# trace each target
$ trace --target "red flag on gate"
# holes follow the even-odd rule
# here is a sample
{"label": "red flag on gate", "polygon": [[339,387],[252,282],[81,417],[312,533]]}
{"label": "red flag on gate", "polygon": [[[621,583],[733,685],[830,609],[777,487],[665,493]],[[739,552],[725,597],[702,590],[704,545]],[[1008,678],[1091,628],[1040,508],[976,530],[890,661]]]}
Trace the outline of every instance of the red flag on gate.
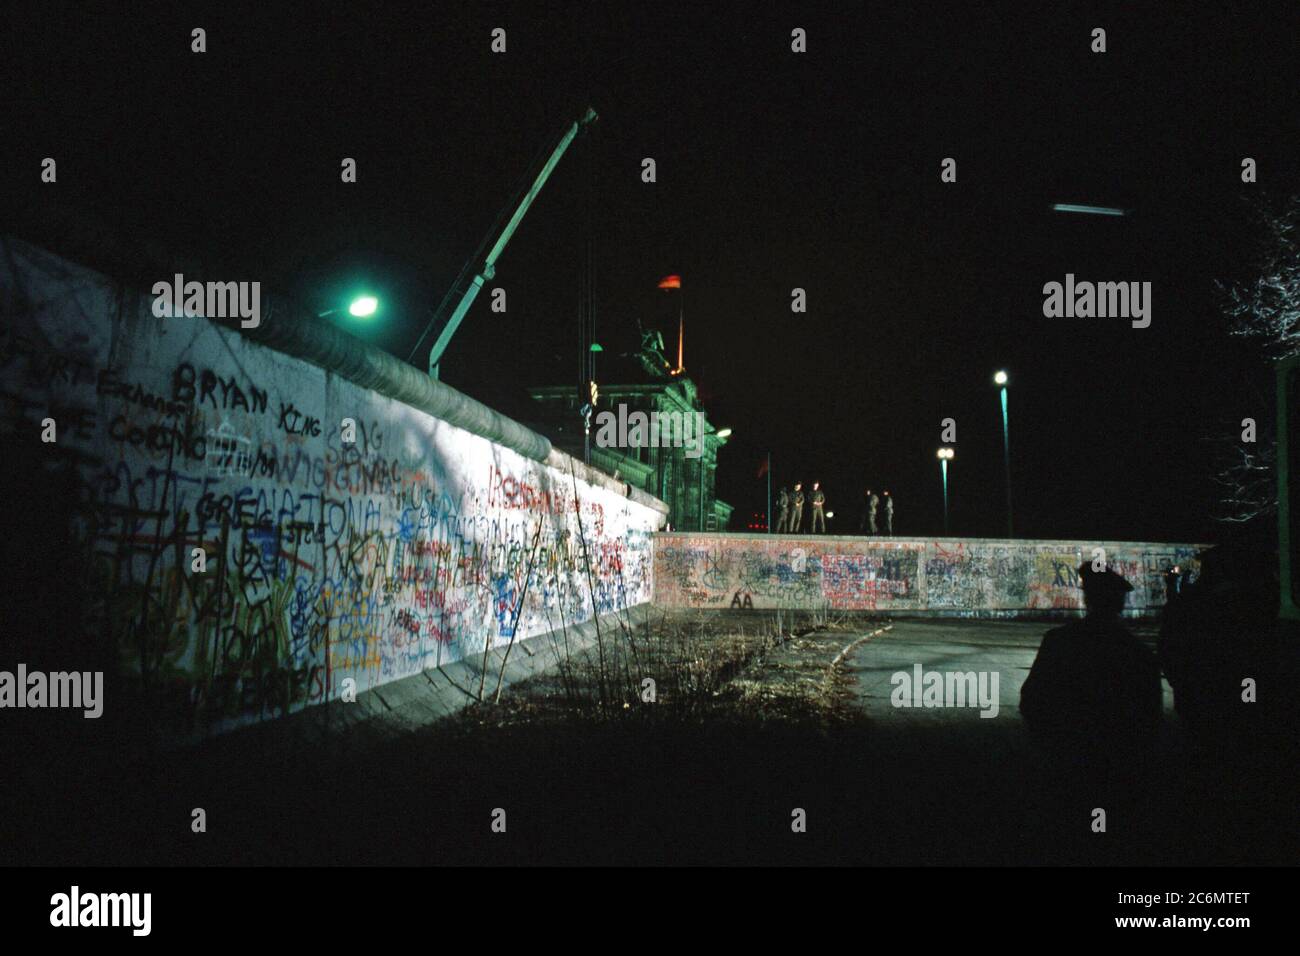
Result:
{"label": "red flag on gate", "polygon": [[671,289],[681,289],[681,277],[677,275],[669,275],[661,280],[658,284],[658,288],[666,290]]}

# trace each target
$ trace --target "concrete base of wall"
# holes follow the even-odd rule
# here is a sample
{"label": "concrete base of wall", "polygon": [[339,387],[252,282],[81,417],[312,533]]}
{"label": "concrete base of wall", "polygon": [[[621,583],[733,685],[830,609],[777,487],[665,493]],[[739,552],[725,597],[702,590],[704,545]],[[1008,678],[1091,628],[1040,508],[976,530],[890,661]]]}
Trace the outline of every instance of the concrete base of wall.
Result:
{"label": "concrete base of wall", "polygon": [[[578,659],[597,645],[597,621],[588,622],[516,642],[506,659],[507,647],[494,648],[485,658],[479,655],[394,681],[359,694],[354,702],[335,700],[238,731],[232,737],[266,734],[289,748],[327,743],[333,738],[360,732],[367,736],[388,737],[409,733],[476,703],[481,681],[486,702],[494,699],[504,660],[503,695],[511,685],[554,670],[566,653]],[[649,618],[652,607],[648,602],[621,613],[600,617],[598,625],[606,636],[618,629],[620,622],[640,626]]]}

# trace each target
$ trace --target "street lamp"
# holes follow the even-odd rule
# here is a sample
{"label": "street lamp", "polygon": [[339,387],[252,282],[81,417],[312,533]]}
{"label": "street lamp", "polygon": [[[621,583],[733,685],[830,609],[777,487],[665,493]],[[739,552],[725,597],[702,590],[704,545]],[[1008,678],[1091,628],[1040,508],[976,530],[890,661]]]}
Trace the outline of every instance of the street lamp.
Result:
{"label": "street lamp", "polygon": [[1012,495],[1009,450],[1008,395],[1008,375],[1004,370],[998,370],[994,376],[994,383],[1000,387],[1000,392],[1004,445],[1004,461],[1006,492],[1007,516],[1007,535],[1009,539],[1014,536],[1013,527]]}
{"label": "street lamp", "polygon": [[1053,211],[1122,217],[1126,215],[1126,210],[1120,208],[1068,203],[1056,203],[1051,207]]}
{"label": "street lamp", "polygon": [[[698,480],[699,522],[698,530],[703,531],[708,530],[705,503],[705,485],[706,459],[702,457],[697,459]],[[727,427],[715,431],[714,435],[719,442],[723,442],[732,435],[732,428]],[[701,435],[701,452],[704,446]],[[769,527],[770,525],[770,504],[769,506]]]}
{"label": "street lamp", "polygon": [[374,314],[378,306],[378,301],[376,297],[367,295],[363,295],[355,299],[349,306],[349,313],[355,317],[368,317]]}
{"label": "street lamp", "polygon": [[945,536],[949,534],[948,482],[948,464],[955,456],[954,448],[949,447],[943,447],[938,449],[936,453],[941,465],[943,487],[944,531]]}
{"label": "street lamp", "polygon": [[[354,299],[349,305],[347,311],[351,316],[359,318],[367,318],[373,315],[378,309],[378,299],[370,295],[362,295]],[[317,313],[319,318],[327,317],[340,311],[337,307]]]}

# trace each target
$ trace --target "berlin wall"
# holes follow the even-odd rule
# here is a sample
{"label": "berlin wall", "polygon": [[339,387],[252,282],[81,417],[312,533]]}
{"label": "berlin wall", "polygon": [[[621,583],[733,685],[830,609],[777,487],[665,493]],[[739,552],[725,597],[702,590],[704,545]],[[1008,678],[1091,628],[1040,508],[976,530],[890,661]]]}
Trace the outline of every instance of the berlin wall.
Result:
{"label": "berlin wall", "polygon": [[1164,604],[1164,572],[1173,565],[1188,567],[1205,546],[1190,544],[972,539],[922,539],[698,533],[660,533],[654,537],[654,592],[657,605],[702,608],[816,608],[979,617],[1002,617],[1079,614],[1084,608],[1076,570],[1084,561],[1094,560],[1094,548],[1103,548],[1106,565],[1121,574],[1135,587],[1127,602],[1126,615],[1148,614]]}
{"label": "berlin wall", "polygon": [[[150,690],[166,712],[158,720],[201,736],[338,698],[351,677],[358,693],[472,655],[651,600],[651,533],[662,525],[666,506],[551,449],[549,442],[438,383],[417,383],[463,414],[487,421],[537,450],[527,455],[202,317],[154,317],[152,299],[20,242],[7,241],[0,276],[5,319],[0,345],[0,430],[10,453],[20,449],[22,506],[60,541],[60,521],[76,526],[66,546],[84,549],[63,579],[31,582],[48,607],[84,593],[88,626],[83,634],[43,633],[41,641],[95,644],[93,659],[111,661],[129,692]],[[353,340],[336,349],[366,367],[397,361]],[[40,439],[49,419],[55,424],[55,442]]]}

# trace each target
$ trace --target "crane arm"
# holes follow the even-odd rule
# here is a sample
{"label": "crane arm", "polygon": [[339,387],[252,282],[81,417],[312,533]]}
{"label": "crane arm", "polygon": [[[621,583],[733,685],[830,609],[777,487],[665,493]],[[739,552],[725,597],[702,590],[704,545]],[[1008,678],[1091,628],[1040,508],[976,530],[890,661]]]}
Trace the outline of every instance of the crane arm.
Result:
{"label": "crane arm", "polygon": [[430,331],[436,331],[436,339],[429,355],[428,368],[431,377],[437,378],[439,363],[451,340],[485,282],[494,276],[496,262],[538,194],[581,129],[597,119],[595,111],[589,107],[584,114],[567,128],[484,259],[481,267],[474,275],[448,317],[445,308],[455,296],[455,288],[447,297],[431,322]]}

